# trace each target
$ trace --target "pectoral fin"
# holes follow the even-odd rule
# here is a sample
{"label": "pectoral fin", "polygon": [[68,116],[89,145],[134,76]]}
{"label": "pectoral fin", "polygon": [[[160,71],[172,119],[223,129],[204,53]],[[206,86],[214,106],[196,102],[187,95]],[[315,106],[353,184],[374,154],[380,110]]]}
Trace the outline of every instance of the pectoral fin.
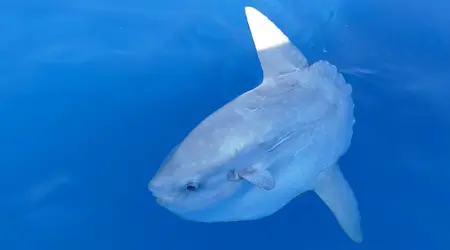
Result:
{"label": "pectoral fin", "polygon": [[336,218],[341,227],[352,240],[356,242],[361,242],[363,238],[360,223],[360,216],[357,201],[351,188],[341,172],[338,165],[334,165],[326,170],[318,177],[314,190],[317,194],[327,205]]}
{"label": "pectoral fin", "polygon": [[274,188],[275,186],[275,181],[273,177],[269,171],[264,169],[257,169],[252,167],[248,167],[248,168],[241,169],[238,173],[239,177],[240,177],[257,186],[266,190],[270,190]]}

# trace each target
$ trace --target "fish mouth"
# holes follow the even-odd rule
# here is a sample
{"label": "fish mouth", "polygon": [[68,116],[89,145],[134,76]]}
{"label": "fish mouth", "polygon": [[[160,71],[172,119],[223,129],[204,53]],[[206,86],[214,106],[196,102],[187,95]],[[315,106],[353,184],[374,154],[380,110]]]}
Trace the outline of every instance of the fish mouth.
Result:
{"label": "fish mouth", "polygon": [[161,191],[158,191],[158,190],[153,184],[151,180],[148,185],[148,189],[151,193],[153,197],[155,197],[157,203],[162,206],[166,206],[174,202],[175,198],[175,197],[163,195],[162,196]]}
{"label": "fish mouth", "polygon": [[177,202],[177,197],[173,197],[159,196],[154,196],[156,197],[156,201],[160,206],[167,207],[172,207],[176,206]]}
{"label": "fish mouth", "polygon": [[152,195],[153,196],[158,199],[158,197],[159,199],[161,195],[159,193],[161,192],[158,192],[158,188],[156,187],[155,186],[151,180],[148,184],[148,189],[151,193]]}
{"label": "fish mouth", "polygon": [[151,191],[152,196],[154,197],[159,204],[163,203],[165,199],[163,198],[155,192],[153,191]]}
{"label": "fish mouth", "polygon": [[150,181],[148,185],[148,190],[151,192],[152,196],[156,199],[157,203],[161,205],[163,200],[163,199],[160,198],[160,197],[152,186],[152,184]]}
{"label": "fish mouth", "polygon": [[176,196],[159,195],[155,192],[152,192],[152,194],[155,198],[157,203],[162,206],[167,206],[172,204],[176,202]]}
{"label": "fish mouth", "polygon": [[156,201],[159,205],[164,207],[168,205],[168,204],[167,200],[157,197],[156,196]]}

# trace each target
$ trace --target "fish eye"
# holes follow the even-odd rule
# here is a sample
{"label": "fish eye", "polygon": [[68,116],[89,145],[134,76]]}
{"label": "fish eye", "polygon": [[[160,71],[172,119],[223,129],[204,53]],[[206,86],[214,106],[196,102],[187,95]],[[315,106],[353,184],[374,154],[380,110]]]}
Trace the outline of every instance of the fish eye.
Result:
{"label": "fish eye", "polygon": [[199,184],[198,183],[190,182],[188,183],[187,183],[185,187],[187,189],[185,190],[191,191],[195,191],[199,188]]}

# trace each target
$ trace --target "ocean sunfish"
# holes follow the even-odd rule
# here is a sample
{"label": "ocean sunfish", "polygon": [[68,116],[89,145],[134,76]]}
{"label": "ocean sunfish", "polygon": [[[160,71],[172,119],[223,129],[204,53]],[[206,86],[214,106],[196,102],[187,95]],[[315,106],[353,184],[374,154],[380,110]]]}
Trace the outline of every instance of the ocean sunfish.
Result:
{"label": "ocean sunfish", "polygon": [[182,142],[170,152],[158,171],[147,185],[159,204],[184,219],[201,222],[219,222],[253,220],[272,215],[302,193],[313,190],[329,208],[346,234],[355,242],[361,242],[363,238],[357,201],[351,188],[342,174],[337,162],[350,146],[354,121],[353,111],[352,88],[334,66],[326,61],[318,61],[309,65],[306,58],[268,18],[252,7],[244,7],[249,27],[263,72],[263,80],[261,84],[231,101],[211,114],[192,130]]}

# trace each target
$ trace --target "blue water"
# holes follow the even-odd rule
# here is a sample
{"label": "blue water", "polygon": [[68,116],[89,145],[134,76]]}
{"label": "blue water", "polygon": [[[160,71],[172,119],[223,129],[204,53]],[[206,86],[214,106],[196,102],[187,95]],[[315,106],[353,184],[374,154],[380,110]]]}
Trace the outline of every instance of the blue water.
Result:
{"label": "blue water", "polygon": [[[450,249],[450,112],[450,5],[443,1],[357,0],[294,0],[224,1],[176,0],[172,1],[31,0],[0,3],[0,250],[73,250],[108,249],[112,250],[233,249],[297,249],[301,250],[344,249]],[[252,5],[269,16],[305,54],[310,61],[328,60],[339,68],[353,87],[356,120],[352,145],[340,164],[360,203],[364,241],[360,245],[349,240],[325,205],[313,194],[305,194],[274,215],[261,220],[241,223],[203,224],[184,221],[158,206],[147,189],[147,183],[169,151],[203,118],[219,107],[260,82],[262,75],[244,15],[244,5]]]}

